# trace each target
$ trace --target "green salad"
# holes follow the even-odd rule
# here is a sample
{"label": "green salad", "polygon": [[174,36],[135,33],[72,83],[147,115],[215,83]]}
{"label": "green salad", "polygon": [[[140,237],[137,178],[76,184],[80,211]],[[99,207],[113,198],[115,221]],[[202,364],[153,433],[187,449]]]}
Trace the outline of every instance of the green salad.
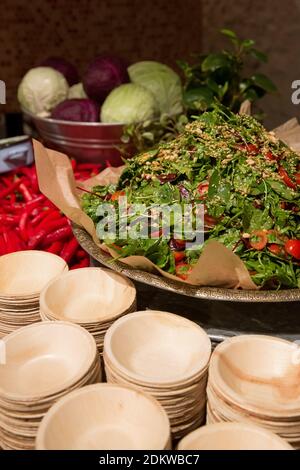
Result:
{"label": "green salad", "polygon": [[[145,256],[165,271],[186,279],[208,240],[217,240],[234,252],[243,260],[254,282],[259,286],[266,289],[293,288],[300,287],[300,157],[250,116],[233,114],[224,108],[206,113],[187,125],[183,133],[171,142],[159,145],[156,149],[142,153],[127,161],[118,184],[105,187],[95,186],[90,193],[83,196],[82,207],[98,227],[102,217],[98,209],[105,201],[117,206],[126,195],[128,223],[137,223],[141,225],[149,223],[149,211],[138,212],[130,208],[135,204],[141,204],[151,209],[173,204],[181,205],[190,204],[196,207],[202,203],[204,207],[204,242],[187,249],[187,243],[193,241],[185,234],[179,235],[171,230],[167,237],[164,232],[163,221],[158,221],[150,238],[128,237],[102,237],[107,245],[114,248],[120,258],[135,255]],[[195,209],[192,222],[194,226],[199,214]],[[116,222],[119,227],[122,223],[121,215]]]}

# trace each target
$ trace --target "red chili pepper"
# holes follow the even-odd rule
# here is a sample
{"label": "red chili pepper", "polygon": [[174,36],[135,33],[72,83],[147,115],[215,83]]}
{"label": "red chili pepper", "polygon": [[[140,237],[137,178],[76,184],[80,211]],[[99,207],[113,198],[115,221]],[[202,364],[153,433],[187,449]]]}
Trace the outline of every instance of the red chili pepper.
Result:
{"label": "red chili pepper", "polygon": [[6,214],[0,214],[0,223],[6,223],[11,225],[18,224],[19,220],[19,218],[20,217]]}
{"label": "red chili pepper", "polygon": [[29,215],[28,212],[24,212],[21,217],[19,222],[19,226],[20,234],[23,240],[25,241],[29,240],[28,239],[27,223]]}
{"label": "red chili pepper", "polygon": [[76,259],[79,260],[84,259],[87,255],[87,254],[84,250],[80,249],[78,249],[76,253]]}
{"label": "red chili pepper", "polygon": [[97,171],[99,172],[102,166],[101,164],[85,163],[79,163],[77,166],[77,170],[80,171],[90,170],[93,171]]}
{"label": "red chili pepper", "polygon": [[46,216],[47,218],[47,216],[50,211],[48,208],[45,210],[43,210],[36,215],[31,221],[31,225],[34,226],[38,225]]}
{"label": "red chili pepper", "polygon": [[75,179],[79,181],[83,181],[89,178],[90,177],[90,173],[88,172],[75,172],[74,175]]}
{"label": "red chili pepper", "polygon": [[20,244],[16,237],[14,232],[12,231],[6,232],[6,230],[3,234],[4,239],[7,249],[7,253],[11,253],[16,251],[20,251],[22,248],[20,245]]}
{"label": "red chili pepper", "polygon": [[77,166],[77,163],[75,159],[70,159],[71,164],[73,171],[74,172]]}
{"label": "red chili pepper", "polygon": [[3,235],[4,234],[0,233],[0,254],[1,256],[5,254],[7,254],[7,250]]}
{"label": "red chili pepper", "polygon": [[66,239],[72,236],[72,230],[70,226],[69,225],[54,231],[54,232],[47,235],[44,240],[44,244],[47,246],[56,241],[61,241]]}
{"label": "red chili pepper", "polygon": [[278,172],[280,176],[283,180],[286,185],[292,189],[296,190],[297,188],[296,184],[295,184],[289,176],[286,170],[282,167],[280,167],[278,171]]}
{"label": "red chili pepper", "polygon": [[79,246],[79,244],[75,238],[73,238],[67,243],[66,243],[62,250],[60,254],[61,258],[62,258],[67,262],[65,263],[70,263],[70,262],[75,254]]}
{"label": "red chili pepper", "polygon": [[65,220],[66,220],[61,214],[58,210],[54,210],[52,209],[48,211],[47,210],[46,216],[42,218],[42,219],[38,225],[37,223],[39,229],[43,228],[49,225],[50,221],[57,220],[61,220],[62,218]]}
{"label": "red chili pepper", "polygon": [[74,265],[70,268],[71,270],[83,268],[88,267],[90,266],[90,262],[89,258],[86,258],[81,261],[81,262]]}
{"label": "red chili pepper", "polygon": [[59,241],[55,241],[57,242],[53,242],[45,251],[49,252],[50,253],[59,255],[60,254],[63,247],[63,243]]}
{"label": "red chili pepper", "polygon": [[40,206],[41,203],[45,202],[46,199],[44,195],[40,195],[27,202],[25,205],[26,210],[28,211],[32,210],[37,207]]}
{"label": "red chili pepper", "polygon": [[20,180],[16,181],[13,183],[8,187],[0,192],[0,199],[3,199],[9,195],[22,184],[22,179],[18,179]]}
{"label": "red chili pepper", "polygon": [[64,217],[60,217],[59,219],[54,219],[48,220],[50,219],[44,219],[41,224],[37,227],[37,230],[43,231],[46,235],[58,229],[67,225],[69,225],[69,223],[68,219]]}
{"label": "red chili pepper", "polygon": [[300,185],[300,173],[296,173],[295,178],[296,184],[299,185]]}
{"label": "red chili pepper", "polygon": [[65,228],[68,223],[68,220],[64,218],[59,218],[61,219],[49,221],[41,228],[42,227],[37,227],[37,232],[29,238],[28,244],[28,248],[30,249],[34,249],[36,248],[43,242],[47,245],[56,240],[52,240],[46,241],[46,239],[47,235],[51,234],[56,231],[62,228]]}
{"label": "red chili pepper", "polygon": [[27,186],[26,187],[25,183],[21,183],[19,186],[19,189],[25,201],[28,202],[33,200],[33,197]]}
{"label": "red chili pepper", "polygon": [[2,181],[3,181],[5,186],[7,187],[11,186],[11,185],[13,182],[13,178],[8,176],[2,176]]}

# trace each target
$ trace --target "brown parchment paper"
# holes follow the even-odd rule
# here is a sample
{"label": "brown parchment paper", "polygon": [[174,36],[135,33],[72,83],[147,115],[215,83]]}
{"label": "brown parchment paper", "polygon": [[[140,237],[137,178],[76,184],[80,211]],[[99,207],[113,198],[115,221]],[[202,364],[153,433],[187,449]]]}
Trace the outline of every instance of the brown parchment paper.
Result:
{"label": "brown parchment paper", "polygon": [[[76,189],[76,185],[88,189],[96,185],[105,185],[117,182],[122,172],[124,167],[115,168],[111,167],[105,169],[98,175],[84,182],[76,183],[69,158],[64,154],[53,150],[47,149],[37,140],[33,140],[34,153],[40,190],[47,197],[71,220],[85,229],[91,236],[100,249],[110,253],[112,257],[116,258],[118,254],[106,246],[98,239],[93,221],[82,211],[80,204],[80,197],[82,193]],[[135,256],[119,259],[122,263],[150,272],[157,273],[167,278],[194,285],[257,290],[258,288],[252,280],[246,267],[240,258],[222,244],[216,241],[211,241],[207,245],[186,282],[177,277],[163,271],[146,258],[141,256]],[[275,136],[282,140],[294,150],[300,153],[300,126],[297,119],[293,119],[274,130]],[[249,107],[247,103],[243,112],[249,113]]]}

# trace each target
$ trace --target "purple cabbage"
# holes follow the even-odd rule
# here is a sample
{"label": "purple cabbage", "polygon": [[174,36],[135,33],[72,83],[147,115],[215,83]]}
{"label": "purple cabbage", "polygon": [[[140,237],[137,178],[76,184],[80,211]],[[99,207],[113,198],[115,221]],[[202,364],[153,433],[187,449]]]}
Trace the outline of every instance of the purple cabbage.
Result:
{"label": "purple cabbage", "polygon": [[127,70],[127,66],[123,60],[117,57],[105,56],[104,55],[98,57],[90,63],[83,78],[83,86],[86,93],[90,98],[98,102],[102,103],[111,91],[115,88],[124,83],[129,82],[129,78]]}
{"label": "purple cabbage", "polygon": [[89,99],[67,99],[56,106],[52,111],[51,116],[53,119],[69,121],[80,122],[98,122],[100,114],[100,108],[99,104]]}
{"label": "purple cabbage", "polygon": [[67,60],[63,58],[57,57],[49,57],[49,58],[43,61],[40,65],[41,66],[45,66],[50,67],[62,73],[66,79],[69,85],[70,86],[71,86],[79,82],[79,77],[78,72],[75,66]]}

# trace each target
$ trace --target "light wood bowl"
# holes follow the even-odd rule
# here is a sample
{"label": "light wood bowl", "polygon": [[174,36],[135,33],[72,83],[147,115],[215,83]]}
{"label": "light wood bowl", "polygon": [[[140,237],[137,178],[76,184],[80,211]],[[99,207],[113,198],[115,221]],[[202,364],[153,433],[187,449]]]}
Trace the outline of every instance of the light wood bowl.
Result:
{"label": "light wood bowl", "polygon": [[68,270],[68,266],[62,258],[53,254],[41,251],[32,251],[21,251],[5,255],[0,257],[0,297],[2,301],[6,299],[9,300],[25,299],[38,296],[48,282]]}
{"label": "light wood bowl", "polygon": [[97,353],[96,345],[93,337],[80,326],[65,322],[43,322],[24,327],[3,338],[6,349],[6,363],[0,367],[0,400],[15,401],[26,404],[31,401],[46,400],[67,389],[83,378],[89,371],[94,364]]}
{"label": "light wood bowl", "polygon": [[178,445],[178,450],[186,451],[191,450],[274,450],[294,450],[291,446],[277,435],[257,426],[251,424],[233,423],[223,423],[204,426],[194,431],[183,438]]}
{"label": "light wood bowl", "polygon": [[211,387],[226,401],[252,414],[274,418],[300,417],[300,363],[297,350],[292,342],[273,337],[254,335],[246,335],[227,339],[216,348],[212,356],[209,369],[209,382]]}
{"label": "light wood bowl", "polygon": [[167,386],[171,388],[193,382],[193,378],[199,378],[206,368],[208,364],[211,352],[211,343],[209,337],[200,326],[182,317],[169,313],[149,310],[149,311],[133,313],[119,319],[107,331],[104,342],[104,354],[110,365],[120,375],[139,384],[161,387]]}
{"label": "light wood bowl", "polygon": [[96,268],[85,268],[72,271],[51,282],[42,292],[40,298],[40,306],[42,314],[48,318],[69,321],[83,325],[94,324],[96,329],[102,323],[110,322],[121,315],[130,311],[135,304],[136,296],[136,291],[134,285],[130,280],[119,274],[106,269]]}
{"label": "light wood bowl", "polygon": [[147,395],[130,388],[108,384],[98,384],[85,387],[71,393],[57,402],[48,412],[42,421],[38,431],[36,442],[36,449],[41,450],[132,450],[138,449],[149,450],[163,450],[169,446],[170,438],[170,429],[167,415],[157,401]]}

